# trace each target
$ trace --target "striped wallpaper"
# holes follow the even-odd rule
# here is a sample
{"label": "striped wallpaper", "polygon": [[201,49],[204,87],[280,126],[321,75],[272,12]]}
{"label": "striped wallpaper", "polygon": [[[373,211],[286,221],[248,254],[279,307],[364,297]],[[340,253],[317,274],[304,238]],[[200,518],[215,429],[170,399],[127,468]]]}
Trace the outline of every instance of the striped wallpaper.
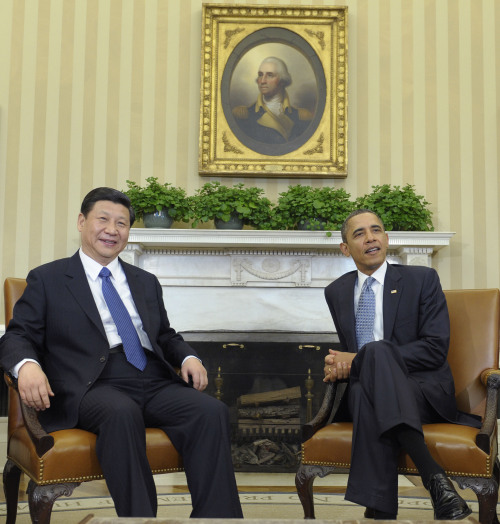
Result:
{"label": "striped wallpaper", "polygon": [[[90,188],[104,184],[124,189],[126,178],[142,182],[152,175],[181,186],[191,193],[207,180],[197,173],[198,149],[201,31],[201,0],[1,0],[0,9],[0,280],[8,276],[24,277],[31,266],[72,254],[80,244],[75,222],[82,197]],[[427,0],[277,1],[255,0],[238,4],[285,5],[345,5],[349,7],[348,63],[349,176],[344,180],[299,180],[303,184],[343,186],[353,197],[366,193],[374,183],[411,184],[431,202],[436,230],[456,232],[450,247],[439,251],[434,260],[445,288],[500,287],[499,175],[500,131],[500,2],[496,0]],[[296,179],[243,179],[244,183],[262,186],[272,200]],[[231,184],[241,179],[231,178],[223,181]]]}

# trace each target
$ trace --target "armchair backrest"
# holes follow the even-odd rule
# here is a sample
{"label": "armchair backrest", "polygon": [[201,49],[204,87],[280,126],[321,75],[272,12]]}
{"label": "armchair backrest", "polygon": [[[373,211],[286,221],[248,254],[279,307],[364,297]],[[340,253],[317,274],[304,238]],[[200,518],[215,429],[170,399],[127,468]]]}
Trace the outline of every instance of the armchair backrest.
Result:
{"label": "armchair backrest", "polygon": [[486,391],[480,380],[480,373],[487,368],[498,368],[499,358],[500,300],[500,293],[498,289],[478,289],[476,290],[450,290],[445,292],[450,318],[451,337],[448,358],[455,384],[455,391],[458,408],[462,411],[483,416],[485,411]]}
{"label": "armchair backrest", "polygon": [[[24,279],[10,277],[5,279],[4,286],[5,322],[6,327],[12,318],[14,305],[22,295],[26,286],[26,280]],[[24,424],[19,398],[18,394],[13,394],[12,388],[9,388],[8,417],[8,437],[12,434],[15,428],[19,427]]]}
{"label": "armchair backrest", "polygon": [[14,306],[17,301],[22,295],[26,286],[26,279],[14,278],[10,277],[5,279],[4,288],[5,318],[5,324],[6,328],[12,318],[13,314],[13,310]]}

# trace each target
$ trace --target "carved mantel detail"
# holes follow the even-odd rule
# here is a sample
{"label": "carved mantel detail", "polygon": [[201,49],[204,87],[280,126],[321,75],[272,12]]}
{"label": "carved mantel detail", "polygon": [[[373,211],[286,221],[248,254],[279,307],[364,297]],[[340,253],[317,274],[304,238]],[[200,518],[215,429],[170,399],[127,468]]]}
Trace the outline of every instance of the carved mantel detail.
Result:
{"label": "carved mantel detail", "polygon": [[283,285],[289,284],[297,286],[310,286],[311,282],[311,277],[310,272],[311,264],[310,257],[306,256],[299,257],[291,256],[260,256],[255,256],[249,257],[231,256],[231,284],[235,286],[246,286],[251,281],[255,286],[259,283],[273,282],[276,285]]}

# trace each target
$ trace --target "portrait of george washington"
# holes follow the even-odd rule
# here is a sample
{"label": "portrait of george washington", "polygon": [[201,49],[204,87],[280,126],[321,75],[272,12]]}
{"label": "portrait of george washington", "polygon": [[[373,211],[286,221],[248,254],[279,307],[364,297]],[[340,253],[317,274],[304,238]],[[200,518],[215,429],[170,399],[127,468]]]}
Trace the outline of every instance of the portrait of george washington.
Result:
{"label": "portrait of george washington", "polygon": [[244,40],[236,47],[227,63],[221,85],[221,98],[225,116],[232,131],[243,144],[258,153],[273,156],[281,155],[294,151],[307,142],[317,127],[325,107],[326,89],[325,78],[321,63],[307,42],[291,31],[277,28],[272,31],[267,30],[264,38],[256,32],[252,36],[252,40],[249,44]]}

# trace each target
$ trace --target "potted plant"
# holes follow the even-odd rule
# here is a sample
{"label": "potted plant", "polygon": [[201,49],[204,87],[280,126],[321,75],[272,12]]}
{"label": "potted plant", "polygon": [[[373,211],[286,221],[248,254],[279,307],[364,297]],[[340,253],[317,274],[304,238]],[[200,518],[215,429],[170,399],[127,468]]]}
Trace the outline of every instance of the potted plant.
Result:
{"label": "potted plant", "polygon": [[130,198],[132,207],[134,208],[137,218],[143,218],[145,227],[156,227],[169,228],[174,221],[181,221],[188,222],[191,217],[191,211],[188,198],[184,189],[172,186],[170,183],[159,184],[157,177],[150,177],[146,179],[147,186],[143,187],[139,186],[136,182],[129,180],[126,181],[128,188],[124,193]]}
{"label": "potted plant", "polygon": [[202,222],[214,221],[216,227],[222,229],[242,229],[243,225],[248,225],[260,229],[268,229],[270,224],[270,218],[272,205],[269,199],[263,196],[264,190],[257,187],[245,187],[243,183],[236,184],[231,187],[223,185],[219,182],[215,181],[204,184],[191,199],[194,216],[193,227]]}
{"label": "potted plant", "polygon": [[279,229],[339,230],[344,220],[354,208],[354,203],[350,200],[350,196],[343,188],[325,187],[314,188],[306,185],[289,186],[287,191],[280,193],[277,204],[273,212],[272,228]]}
{"label": "potted plant", "polygon": [[391,187],[389,184],[372,186],[372,192],[356,199],[356,207],[369,209],[377,213],[381,218],[385,226],[386,230],[403,231],[433,231],[434,229],[432,222],[432,213],[428,208],[429,202],[426,201],[424,197],[415,193],[415,189],[413,185],[408,184],[401,188],[398,186]]}

